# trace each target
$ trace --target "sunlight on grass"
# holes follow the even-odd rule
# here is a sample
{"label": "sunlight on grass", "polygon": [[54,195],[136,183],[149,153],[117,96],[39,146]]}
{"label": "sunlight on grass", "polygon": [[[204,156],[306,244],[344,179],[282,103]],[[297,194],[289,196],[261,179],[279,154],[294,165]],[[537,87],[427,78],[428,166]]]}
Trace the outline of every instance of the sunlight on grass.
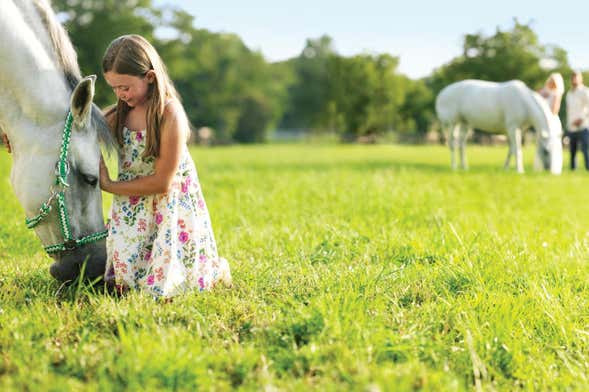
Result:
{"label": "sunlight on grass", "polygon": [[[589,382],[588,256],[589,232],[589,205],[585,191],[588,173],[567,171],[560,177],[531,172],[533,149],[526,149],[526,175],[501,170],[506,148],[468,147],[471,170],[464,172],[449,171],[449,154],[444,147],[283,145],[192,149],[220,251],[232,264],[235,287],[204,294],[192,293],[177,298],[172,304],[161,304],[138,292],[118,299],[84,284],[61,288],[48,274],[49,261],[35,236],[24,227],[23,214],[8,184],[9,157],[0,153],[2,224],[0,231],[0,390],[46,389],[208,389],[363,390],[469,390],[478,386],[490,390],[582,390]],[[105,213],[111,200],[104,198]]]}

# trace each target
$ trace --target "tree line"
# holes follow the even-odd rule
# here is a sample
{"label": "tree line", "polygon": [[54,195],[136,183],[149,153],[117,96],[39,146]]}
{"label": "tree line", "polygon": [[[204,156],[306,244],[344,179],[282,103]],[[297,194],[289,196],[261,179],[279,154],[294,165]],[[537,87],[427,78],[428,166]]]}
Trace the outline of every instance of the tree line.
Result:
{"label": "tree line", "polygon": [[[311,132],[336,134],[344,140],[352,140],[365,135],[375,136],[391,133],[422,135],[436,127],[434,107],[435,96],[447,84],[467,78],[501,81],[520,79],[533,89],[540,88],[550,72],[561,72],[568,83],[572,72],[566,51],[559,46],[541,43],[531,25],[514,20],[513,26],[505,30],[497,29],[494,34],[473,33],[464,35],[462,54],[438,68],[427,77],[415,80],[399,73],[399,58],[388,54],[361,54],[342,57],[334,48],[333,40],[327,35],[309,39],[299,55],[286,61],[269,63],[260,52],[249,49],[236,34],[210,32],[195,26],[194,17],[183,10],[172,6],[155,7],[151,0],[53,0],[53,6],[67,29],[76,49],[83,74],[99,74],[102,55],[110,41],[120,35],[134,33],[144,35],[159,51],[180,94],[194,128],[207,127],[214,129],[216,142],[264,142],[273,129],[303,129]],[[95,102],[103,107],[113,103],[114,96],[103,79],[99,77]]]}

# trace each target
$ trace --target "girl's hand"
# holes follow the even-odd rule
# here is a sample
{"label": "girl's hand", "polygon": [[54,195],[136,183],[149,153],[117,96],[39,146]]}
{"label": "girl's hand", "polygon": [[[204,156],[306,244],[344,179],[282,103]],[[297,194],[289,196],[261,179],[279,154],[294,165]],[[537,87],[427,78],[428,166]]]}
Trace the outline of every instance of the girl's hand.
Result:
{"label": "girl's hand", "polygon": [[7,149],[8,153],[11,153],[11,148],[10,143],[6,134],[3,133],[2,135],[2,139],[3,143]]}
{"label": "girl's hand", "polygon": [[107,191],[112,182],[109,175],[108,168],[107,168],[103,159],[102,155],[101,154],[100,161],[99,171],[100,185],[101,189]]}

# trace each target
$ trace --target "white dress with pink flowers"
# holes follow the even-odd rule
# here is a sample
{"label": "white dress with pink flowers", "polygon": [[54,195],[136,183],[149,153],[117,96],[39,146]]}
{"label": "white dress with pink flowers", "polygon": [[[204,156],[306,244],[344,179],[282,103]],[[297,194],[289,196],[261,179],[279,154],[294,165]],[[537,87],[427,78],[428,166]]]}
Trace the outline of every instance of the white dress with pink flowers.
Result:
{"label": "white dress with pink flowers", "polygon": [[[139,289],[147,291],[157,297],[170,297],[192,288],[207,290],[214,286],[218,281],[230,279],[229,267],[225,259],[219,258],[209,215],[200,186],[195,166],[186,146],[179,167],[169,193],[144,196],[128,196],[114,195],[108,228],[107,249],[106,281],[113,283],[120,289]],[[119,160],[119,181],[125,181],[153,173],[155,159],[141,157],[145,147],[145,131],[132,131],[124,128],[123,152]]]}

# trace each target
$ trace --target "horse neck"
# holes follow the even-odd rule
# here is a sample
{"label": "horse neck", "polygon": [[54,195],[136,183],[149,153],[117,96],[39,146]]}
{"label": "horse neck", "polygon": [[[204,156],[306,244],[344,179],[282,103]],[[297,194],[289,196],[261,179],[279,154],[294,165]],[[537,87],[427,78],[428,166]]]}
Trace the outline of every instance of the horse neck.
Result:
{"label": "horse neck", "polygon": [[47,37],[47,33],[39,16],[34,10],[32,4],[19,2],[18,7],[13,0],[3,0],[2,10],[0,14],[0,33],[4,43],[0,47],[0,80],[0,125],[10,138],[21,137],[29,129],[50,127],[63,120],[68,110],[70,92],[55,54]]}
{"label": "horse neck", "polygon": [[541,103],[537,99],[534,94],[530,89],[527,95],[527,99],[529,103],[530,115],[530,119],[532,124],[536,130],[540,130],[544,129],[548,131],[548,132],[552,132],[549,120],[548,115],[552,115],[548,112],[548,108],[543,108]]}

